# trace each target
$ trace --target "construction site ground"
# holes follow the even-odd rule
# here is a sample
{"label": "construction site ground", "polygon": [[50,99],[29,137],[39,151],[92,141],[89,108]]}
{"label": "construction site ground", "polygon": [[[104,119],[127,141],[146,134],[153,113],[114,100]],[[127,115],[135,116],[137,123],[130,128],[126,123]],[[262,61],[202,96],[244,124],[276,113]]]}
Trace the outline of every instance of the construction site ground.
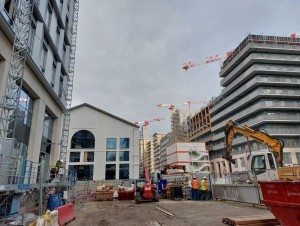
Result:
{"label": "construction site ground", "polygon": [[146,202],[141,204],[137,204],[133,201],[121,201],[117,200],[109,201],[89,201],[83,204],[78,203],[75,207],[75,213],[76,219],[68,225],[73,226],[81,226],[85,225],[94,226],[118,226],[122,225],[127,226],[143,226],[159,225],[172,226],[183,226],[204,225],[217,226],[226,225],[222,223],[222,217],[246,216],[270,214],[270,211],[264,207],[255,207],[251,205],[233,202],[219,201],[208,201],[174,200],[162,199],[158,202]]}

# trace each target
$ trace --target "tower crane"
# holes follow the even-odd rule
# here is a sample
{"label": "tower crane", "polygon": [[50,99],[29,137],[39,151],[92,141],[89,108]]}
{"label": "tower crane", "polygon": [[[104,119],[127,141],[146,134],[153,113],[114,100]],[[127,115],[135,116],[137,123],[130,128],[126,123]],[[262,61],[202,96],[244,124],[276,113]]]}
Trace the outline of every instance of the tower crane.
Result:
{"label": "tower crane", "polygon": [[300,32],[295,32],[297,33],[292,33],[290,36],[290,38],[300,38]]}
{"label": "tower crane", "polygon": [[140,148],[140,153],[142,161],[143,166],[146,165],[146,160],[144,152],[145,152],[146,148],[146,144],[148,140],[147,135],[147,127],[149,124],[150,123],[154,122],[158,122],[166,119],[163,117],[159,118],[155,118],[147,120],[139,121],[138,122],[134,122],[135,125],[139,125],[140,127],[140,140],[142,140],[142,142]]}
{"label": "tower crane", "polygon": [[[199,61],[190,61],[186,63],[184,63],[182,69],[186,70],[186,71],[192,67],[194,67],[205,64],[211,63],[222,60],[224,59],[224,60],[230,56],[232,56],[231,55],[233,51],[228,51],[224,54],[220,55],[219,54],[213,55],[206,57],[203,59]],[[295,32],[297,33],[293,33],[288,37],[293,38],[300,38],[300,32]]]}
{"label": "tower crane", "polygon": [[232,51],[228,51],[224,54],[220,55],[219,54],[213,55],[206,57],[203,59],[199,61],[190,61],[186,63],[184,63],[182,69],[186,70],[186,71],[192,67],[194,67],[205,64],[211,63],[225,59],[229,57],[232,53]]}
{"label": "tower crane", "polygon": [[187,101],[179,103],[173,103],[163,104],[159,104],[156,106],[160,108],[164,107],[168,107],[169,111],[170,110],[172,116],[175,106],[179,106],[188,105],[189,107],[189,111],[190,109],[190,105],[199,104],[208,104],[209,102],[205,100],[200,100],[202,101]]}
{"label": "tower crane", "polygon": [[147,127],[149,124],[150,123],[154,122],[158,122],[162,120],[165,120],[165,118],[163,117],[158,118],[160,117],[156,118],[152,118],[154,119],[145,120],[136,122],[134,122],[135,125],[139,125],[141,130],[141,139],[147,139]]}

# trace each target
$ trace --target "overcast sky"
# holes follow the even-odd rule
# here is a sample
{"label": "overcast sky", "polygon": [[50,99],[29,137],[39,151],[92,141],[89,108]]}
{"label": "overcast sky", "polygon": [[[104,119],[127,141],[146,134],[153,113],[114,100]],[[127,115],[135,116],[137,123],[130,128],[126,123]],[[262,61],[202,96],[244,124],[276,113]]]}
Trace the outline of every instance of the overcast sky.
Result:
{"label": "overcast sky", "polygon": [[[164,121],[148,124],[148,136],[152,136],[154,132],[170,132],[170,111],[166,108],[157,108],[156,104],[179,103],[186,101],[207,101],[219,95],[222,89],[219,76],[220,62],[202,65],[186,71],[182,70],[183,63],[190,61],[200,61],[208,56],[218,54],[222,55],[238,46],[248,33],[257,34],[287,36],[296,32],[300,32],[300,1],[294,0],[171,0],[80,0],[74,86],[72,106],[87,103],[131,122],[141,121],[156,118],[166,117]],[[202,105],[196,104],[190,109],[200,109]],[[183,106],[179,109],[189,109]]]}

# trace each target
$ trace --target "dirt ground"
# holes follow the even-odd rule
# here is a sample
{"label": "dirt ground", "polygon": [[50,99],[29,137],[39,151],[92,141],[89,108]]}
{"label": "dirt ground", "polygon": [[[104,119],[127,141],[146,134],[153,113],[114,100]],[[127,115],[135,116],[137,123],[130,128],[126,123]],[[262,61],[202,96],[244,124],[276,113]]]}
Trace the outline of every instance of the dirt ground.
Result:
{"label": "dirt ground", "polygon": [[[226,226],[222,222],[222,217],[239,216],[246,216],[266,214],[270,214],[270,211],[262,207],[255,207],[241,203],[217,201],[191,201],[182,200],[178,201],[162,199],[158,202],[149,202],[136,205],[134,201],[120,201],[116,200],[112,201],[90,201],[84,204],[78,204],[75,209],[76,220],[67,225],[72,226],[123,226],[152,226],[159,225],[170,226],[191,226],[195,225],[222,226]],[[166,211],[172,215],[170,215],[158,209],[159,208]]]}

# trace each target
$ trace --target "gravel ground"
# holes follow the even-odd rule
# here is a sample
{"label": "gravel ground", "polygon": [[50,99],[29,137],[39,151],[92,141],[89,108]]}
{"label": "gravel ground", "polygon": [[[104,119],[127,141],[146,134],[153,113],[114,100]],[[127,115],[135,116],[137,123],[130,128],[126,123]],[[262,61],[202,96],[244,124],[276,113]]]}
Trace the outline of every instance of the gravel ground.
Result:
{"label": "gravel ground", "polygon": [[[84,204],[86,205],[79,204],[76,206],[75,211],[76,220],[67,225],[72,226],[123,226],[153,226],[157,225],[172,226],[194,226],[192,225],[226,226],[222,222],[222,217],[260,215],[265,214],[270,214],[270,211],[262,207],[255,207],[241,203],[217,201],[190,201],[182,200],[178,201],[162,199],[158,202],[151,202],[143,203],[138,205],[133,201],[120,201],[116,200],[112,201],[90,201]],[[172,215],[170,215],[158,209],[159,208],[166,211]]]}

